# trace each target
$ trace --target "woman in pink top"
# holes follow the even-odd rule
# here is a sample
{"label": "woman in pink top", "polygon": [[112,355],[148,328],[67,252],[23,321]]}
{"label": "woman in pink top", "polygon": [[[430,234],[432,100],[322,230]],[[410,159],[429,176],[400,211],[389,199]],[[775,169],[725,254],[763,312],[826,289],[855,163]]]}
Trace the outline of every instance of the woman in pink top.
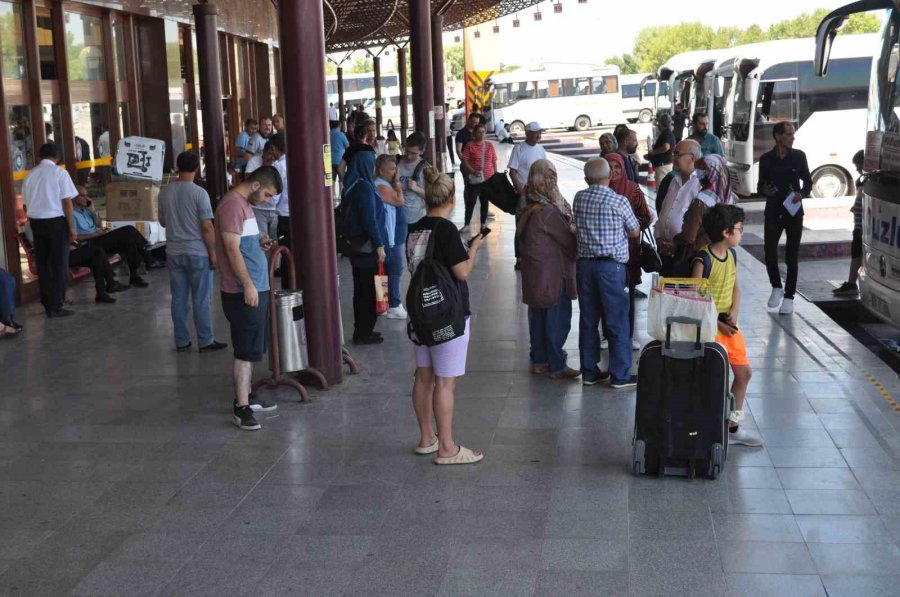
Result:
{"label": "woman in pink top", "polygon": [[493,145],[485,140],[485,128],[482,124],[474,128],[472,140],[464,146],[460,157],[464,172],[466,172],[472,192],[468,194],[465,209],[464,225],[460,232],[468,231],[476,200],[480,200],[480,221],[482,228],[486,225],[488,213],[488,200],[485,195],[487,191],[483,183],[491,178],[497,172],[497,155]]}

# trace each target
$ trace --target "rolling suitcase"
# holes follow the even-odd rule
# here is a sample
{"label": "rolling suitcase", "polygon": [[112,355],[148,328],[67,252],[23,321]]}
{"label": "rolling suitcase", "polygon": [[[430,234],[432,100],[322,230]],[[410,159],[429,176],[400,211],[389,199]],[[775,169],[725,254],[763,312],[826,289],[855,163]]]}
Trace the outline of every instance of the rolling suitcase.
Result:
{"label": "rolling suitcase", "polygon": [[665,342],[654,341],[645,346],[641,353],[639,362],[632,467],[635,475],[648,474],[687,476],[692,479],[698,472],[715,480],[724,468],[727,452],[727,420],[733,400],[729,390],[729,365],[725,349],[716,342],[700,342],[700,320],[670,316],[666,321],[668,337],[673,323],[696,325],[697,337],[695,342],[673,342],[669,336]]}

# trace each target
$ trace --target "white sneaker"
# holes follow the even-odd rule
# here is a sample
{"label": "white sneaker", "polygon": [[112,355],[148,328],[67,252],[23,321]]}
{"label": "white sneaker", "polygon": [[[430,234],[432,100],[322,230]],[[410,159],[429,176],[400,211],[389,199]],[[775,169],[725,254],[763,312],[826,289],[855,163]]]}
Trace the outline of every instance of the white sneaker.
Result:
{"label": "white sneaker", "polygon": [[601,341],[600,346],[601,350],[607,350],[609,349],[609,345],[608,340],[604,337],[605,338],[601,338]]}
{"label": "white sneaker", "polygon": [[405,320],[408,316],[407,312],[402,304],[401,304],[393,308],[389,308],[386,314],[386,319],[401,319]]}
{"label": "white sneaker", "polygon": [[632,343],[632,349],[636,351],[641,350],[642,346],[640,342],[633,338]]}
{"label": "white sneaker", "polygon": [[773,308],[778,307],[782,300],[784,293],[782,288],[773,288],[768,301],[768,307]]}
{"label": "white sneaker", "polygon": [[793,303],[793,299],[784,298],[778,313],[783,314],[792,314],[794,310]]}
{"label": "white sneaker", "polygon": [[763,441],[760,436],[745,427],[739,427],[737,431],[733,433],[731,432],[728,433],[729,440],[729,444],[733,444],[744,445],[752,447],[759,447],[763,446]]}

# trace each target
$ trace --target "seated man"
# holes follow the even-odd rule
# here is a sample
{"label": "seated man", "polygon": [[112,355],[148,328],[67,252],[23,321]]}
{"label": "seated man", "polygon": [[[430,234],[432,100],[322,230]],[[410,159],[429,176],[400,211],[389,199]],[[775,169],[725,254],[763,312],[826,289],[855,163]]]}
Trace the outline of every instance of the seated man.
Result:
{"label": "seated man", "polygon": [[142,261],[148,269],[165,267],[155,260],[146,249],[147,242],[143,235],[132,226],[125,226],[109,231],[100,229],[100,219],[86,190],[83,186],[77,186],[78,195],[74,201],[74,216],[77,232],[77,241],[86,241],[89,245],[101,247],[108,255],[118,253],[127,264],[130,272],[130,285],[138,287],[144,287],[148,286],[147,282],[137,274]]}
{"label": "seated man", "polygon": [[128,286],[123,285],[116,281],[114,270],[109,261],[108,255],[102,247],[96,245],[82,244],[82,246],[72,248],[69,255],[69,267],[90,267],[95,283],[95,302],[108,304],[115,303],[116,299],[109,294],[128,289]]}

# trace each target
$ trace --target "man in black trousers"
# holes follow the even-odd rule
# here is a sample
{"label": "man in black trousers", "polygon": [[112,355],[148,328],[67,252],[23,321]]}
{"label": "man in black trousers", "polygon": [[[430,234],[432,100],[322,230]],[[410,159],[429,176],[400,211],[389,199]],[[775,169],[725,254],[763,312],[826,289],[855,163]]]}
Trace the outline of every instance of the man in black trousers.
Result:
{"label": "man in black trousers", "polygon": [[72,315],[73,311],[63,308],[68,274],[70,243],[74,243],[77,234],[74,221],[72,201],[78,194],[74,184],[67,171],[58,167],[60,156],[58,147],[53,144],[44,144],[39,150],[40,163],[31,170],[23,183],[23,196],[34,240],[34,247],[37,264],[41,301],[48,317],[61,317]]}

